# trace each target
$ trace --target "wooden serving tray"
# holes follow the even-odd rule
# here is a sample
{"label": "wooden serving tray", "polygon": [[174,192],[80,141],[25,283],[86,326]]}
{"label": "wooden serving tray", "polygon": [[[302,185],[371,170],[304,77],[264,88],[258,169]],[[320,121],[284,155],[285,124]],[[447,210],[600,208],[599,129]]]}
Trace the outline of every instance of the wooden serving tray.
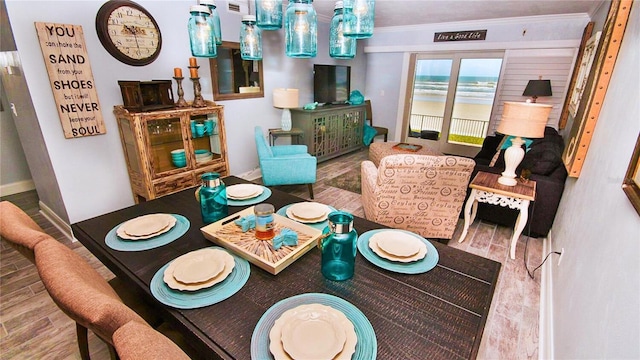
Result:
{"label": "wooden serving tray", "polygon": [[276,233],[282,228],[288,228],[295,231],[298,235],[298,246],[282,246],[277,250],[273,250],[271,240],[264,241],[255,238],[255,229],[244,232],[234,221],[248,215],[254,214],[254,206],[246,209],[201,228],[203,235],[209,240],[233,252],[270,273],[276,275],[285,268],[314,247],[317,243],[317,239],[322,235],[322,231],[277,214],[273,213]]}

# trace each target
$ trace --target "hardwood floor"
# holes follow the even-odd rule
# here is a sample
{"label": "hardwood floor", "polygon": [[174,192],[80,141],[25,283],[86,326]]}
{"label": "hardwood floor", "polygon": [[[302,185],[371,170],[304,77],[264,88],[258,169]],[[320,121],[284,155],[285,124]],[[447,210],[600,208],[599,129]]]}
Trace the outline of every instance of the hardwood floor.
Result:
{"label": "hardwood floor", "polygon": [[[515,260],[509,259],[509,245],[512,229],[476,220],[472,225],[465,241],[460,245],[457,240],[462,230],[464,220],[460,220],[449,246],[495,260],[503,265],[482,340],[478,359],[521,359],[538,358],[538,329],[540,282],[540,273],[536,271],[534,280],[529,277],[523,260],[526,240],[526,235],[520,237]],[[0,359],[80,359],[75,338],[75,324],[57,308],[46,292],[33,265],[3,240],[0,244]],[[318,179],[314,187],[315,200],[352,213],[357,216],[364,216],[359,194],[326,185],[327,180],[360,166],[360,162],[367,159],[368,151],[364,149],[318,165]],[[107,269],[78,242],[71,243],[39,213],[37,193],[33,191],[2,198],[11,201],[26,211],[45,231],[83,256],[108,280],[114,275]],[[542,260],[542,239],[531,238],[528,242],[527,259],[529,269],[536,267]],[[102,342],[90,333],[90,345],[92,360],[109,359],[108,351]],[[278,188],[287,192],[308,199],[307,186],[280,186]]]}

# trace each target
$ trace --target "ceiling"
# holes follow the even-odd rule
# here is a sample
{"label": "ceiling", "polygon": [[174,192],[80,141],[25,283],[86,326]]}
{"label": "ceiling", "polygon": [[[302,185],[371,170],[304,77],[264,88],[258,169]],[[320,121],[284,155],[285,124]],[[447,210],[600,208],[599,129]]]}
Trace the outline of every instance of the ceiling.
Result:
{"label": "ceiling", "polygon": [[[437,23],[457,22],[461,21],[547,15],[585,13],[592,17],[599,7],[609,0],[468,0],[375,0],[375,28]],[[313,5],[319,17],[328,19],[332,17],[335,0],[314,0]]]}

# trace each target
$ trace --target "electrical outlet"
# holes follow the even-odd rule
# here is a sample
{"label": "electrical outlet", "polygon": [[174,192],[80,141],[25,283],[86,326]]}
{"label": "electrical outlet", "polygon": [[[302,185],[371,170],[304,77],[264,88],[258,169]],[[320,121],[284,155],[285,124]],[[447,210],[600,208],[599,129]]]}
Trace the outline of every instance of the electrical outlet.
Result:
{"label": "electrical outlet", "polygon": [[563,255],[564,257],[565,250],[563,247],[560,252],[560,256],[559,256],[557,265],[560,266],[560,265],[562,261]]}

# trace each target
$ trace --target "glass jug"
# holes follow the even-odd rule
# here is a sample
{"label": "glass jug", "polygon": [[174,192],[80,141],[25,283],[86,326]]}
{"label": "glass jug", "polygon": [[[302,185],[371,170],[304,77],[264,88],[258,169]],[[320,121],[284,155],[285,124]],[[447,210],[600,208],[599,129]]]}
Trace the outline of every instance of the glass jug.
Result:
{"label": "glass jug", "polygon": [[226,193],[226,187],[220,178],[220,174],[213,172],[202,174],[202,184],[199,191],[199,195],[202,218],[204,223],[207,224],[220,220],[228,215],[228,205]]}
{"label": "glass jug", "polygon": [[324,236],[319,244],[321,251],[321,271],[324,277],[330,280],[341,281],[349,279],[353,277],[357,247],[357,240],[358,236],[356,231],[353,227],[353,215],[343,211],[336,211],[330,213],[328,217],[329,224],[323,231]]}

